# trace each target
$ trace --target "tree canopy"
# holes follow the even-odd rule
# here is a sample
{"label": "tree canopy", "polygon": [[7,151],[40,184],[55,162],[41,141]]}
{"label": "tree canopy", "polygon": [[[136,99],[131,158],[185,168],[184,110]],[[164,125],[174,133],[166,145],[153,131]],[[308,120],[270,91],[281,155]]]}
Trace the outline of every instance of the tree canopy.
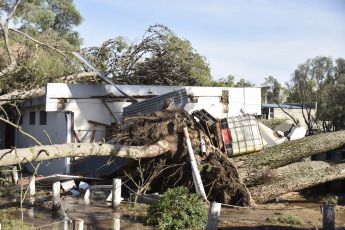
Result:
{"label": "tree canopy", "polygon": [[0,2],[0,94],[7,93],[15,89],[19,89],[24,90],[44,85],[47,81],[52,81],[57,78],[77,71],[68,58],[68,52],[75,50],[80,46],[82,41],[79,37],[79,33],[72,29],[82,22],[82,17],[77,10],[72,0],[4,0]]}
{"label": "tree canopy", "polygon": [[281,85],[278,81],[277,79],[272,76],[267,77],[269,78],[265,78],[265,81],[263,85],[264,86],[266,86],[262,88],[262,102],[268,103],[271,104],[278,104],[282,103],[286,96],[287,92],[286,93],[286,88]]}
{"label": "tree canopy", "polygon": [[139,42],[131,42],[127,39],[123,37],[119,37],[110,39],[103,43],[101,47],[91,47],[83,50],[85,55],[107,76],[115,82],[123,84],[169,85],[209,85],[212,80],[210,73],[210,69],[205,57],[197,53],[188,40],[180,38],[167,27],[162,25],[157,24],[148,28],[142,38]]}
{"label": "tree canopy", "polygon": [[[342,57],[335,60],[335,66],[332,57],[318,56],[312,59],[308,59],[305,63],[299,65],[292,75],[291,81],[286,84],[289,92],[288,102],[296,102],[301,104],[305,113],[304,119],[310,131],[317,126],[324,131],[336,131],[345,128],[345,104],[343,100],[344,96],[345,82],[345,61]],[[317,112],[315,117],[311,113],[311,108],[308,106],[313,102],[317,102]]]}

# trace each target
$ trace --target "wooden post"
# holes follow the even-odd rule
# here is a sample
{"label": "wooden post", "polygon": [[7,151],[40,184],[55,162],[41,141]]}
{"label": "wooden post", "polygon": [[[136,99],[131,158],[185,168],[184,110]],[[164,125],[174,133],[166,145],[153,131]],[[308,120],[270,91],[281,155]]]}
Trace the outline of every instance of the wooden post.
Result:
{"label": "wooden post", "polygon": [[83,230],[84,226],[84,220],[80,219],[74,219],[73,222],[73,230]]}
{"label": "wooden post", "polygon": [[104,99],[105,98],[101,98],[101,100],[104,105],[110,114],[113,118],[117,124],[117,125],[121,125],[121,124],[116,117],[112,112],[111,110]]}
{"label": "wooden post", "polygon": [[120,230],[121,225],[120,224],[120,213],[113,213],[113,230]]}
{"label": "wooden post", "polygon": [[53,211],[57,211],[61,209],[60,191],[60,181],[54,181],[52,187],[52,201],[53,205],[52,207]]}
{"label": "wooden post", "polygon": [[210,205],[209,213],[208,218],[207,230],[216,230],[218,225],[218,221],[220,213],[221,207],[221,203],[212,202]]}
{"label": "wooden post", "polygon": [[18,184],[18,175],[17,166],[13,166],[12,168],[11,166],[12,174],[12,179],[14,184]]}
{"label": "wooden post", "polygon": [[112,208],[114,209],[118,209],[120,205],[121,201],[121,179],[113,179],[112,197]]}
{"label": "wooden post", "polygon": [[86,204],[89,204],[90,202],[90,198],[89,200],[90,194],[90,188],[86,188],[88,189],[85,191],[84,199]]}
{"label": "wooden post", "polygon": [[328,230],[335,230],[335,206],[333,205],[322,205],[323,221],[323,229]]}
{"label": "wooden post", "polygon": [[35,195],[35,176],[33,176],[30,178],[29,185],[29,195],[30,197],[34,197]]}

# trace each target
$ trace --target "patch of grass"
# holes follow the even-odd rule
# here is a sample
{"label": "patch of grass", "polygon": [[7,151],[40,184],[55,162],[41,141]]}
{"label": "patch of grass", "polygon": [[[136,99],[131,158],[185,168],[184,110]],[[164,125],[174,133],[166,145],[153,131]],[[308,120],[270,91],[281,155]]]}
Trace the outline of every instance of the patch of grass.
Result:
{"label": "patch of grass", "polygon": [[284,224],[299,225],[303,225],[304,223],[303,219],[301,217],[291,214],[287,215],[289,216],[280,217],[276,218],[278,217],[267,218],[266,221],[273,224],[278,224],[282,223]]}
{"label": "patch of grass", "polygon": [[25,222],[19,219],[13,218],[9,215],[7,213],[3,213],[0,217],[1,228],[2,230],[6,230],[21,229],[34,230],[36,229],[32,224]]}
{"label": "patch of grass", "polygon": [[278,219],[279,218],[274,217],[272,218],[267,218],[266,221],[273,224],[279,224],[280,223]]}
{"label": "patch of grass", "polygon": [[323,197],[320,202],[320,203],[325,204],[332,204],[336,205],[339,204],[339,197],[337,196],[325,196],[327,197]]}
{"label": "patch of grass", "polygon": [[289,215],[285,218],[282,219],[282,223],[290,224],[295,225],[303,225],[304,223],[303,219],[301,217],[291,214]]}

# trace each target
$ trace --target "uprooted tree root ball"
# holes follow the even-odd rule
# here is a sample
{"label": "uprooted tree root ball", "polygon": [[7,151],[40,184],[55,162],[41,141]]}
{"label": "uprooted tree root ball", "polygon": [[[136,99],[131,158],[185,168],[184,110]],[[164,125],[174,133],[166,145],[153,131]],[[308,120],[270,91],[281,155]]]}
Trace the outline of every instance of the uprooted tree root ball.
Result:
{"label": "uprooted tree root ball", "polygon": [[[126,128],[119,143],[132,146],[149,145],[155,143],[160,140],[164,140],[168,142],[170,151],[160,156],[154,158],[142,159],[141,163],[145,170],[145,177],[148,178],[148,183],[142,188],[141,192],[145,192],[149,188],[151,188],[150,192],[157,192],[162,193],[169,188],[180,186],[187,186],[191,191],[195,191],[193,181],[189,155],[187,149],[183,132],[183,127],[187,126],[194,152],[199,168],[207,196],[210,201],[215,201],[229,204],[247,206],[252,205],[250,195],[245,186],[240,179],[236,168],[231,159],[230,159],[211,144],[202,130],[198,125],[193,123],[189,115],[185,110],[176,109],[167,111],[159,111],[152,114],[126,119],[123,124]],[[207,144],[207,152],[203,155],[200,148],[200,137],[204,138]]]}

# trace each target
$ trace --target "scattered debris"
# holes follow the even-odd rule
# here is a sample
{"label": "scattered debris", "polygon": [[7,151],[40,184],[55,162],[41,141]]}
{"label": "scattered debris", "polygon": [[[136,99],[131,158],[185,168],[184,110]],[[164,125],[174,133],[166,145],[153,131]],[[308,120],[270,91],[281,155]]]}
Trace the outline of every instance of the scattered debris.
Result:
{"label": "scattered debris", "polygon": [[62,184],[60,184],[63,189],[65,192],[68,191],[72,190],[72,188],[76,187],[75,182],[74,180],[69,180],[65,181],[60,183]]}

